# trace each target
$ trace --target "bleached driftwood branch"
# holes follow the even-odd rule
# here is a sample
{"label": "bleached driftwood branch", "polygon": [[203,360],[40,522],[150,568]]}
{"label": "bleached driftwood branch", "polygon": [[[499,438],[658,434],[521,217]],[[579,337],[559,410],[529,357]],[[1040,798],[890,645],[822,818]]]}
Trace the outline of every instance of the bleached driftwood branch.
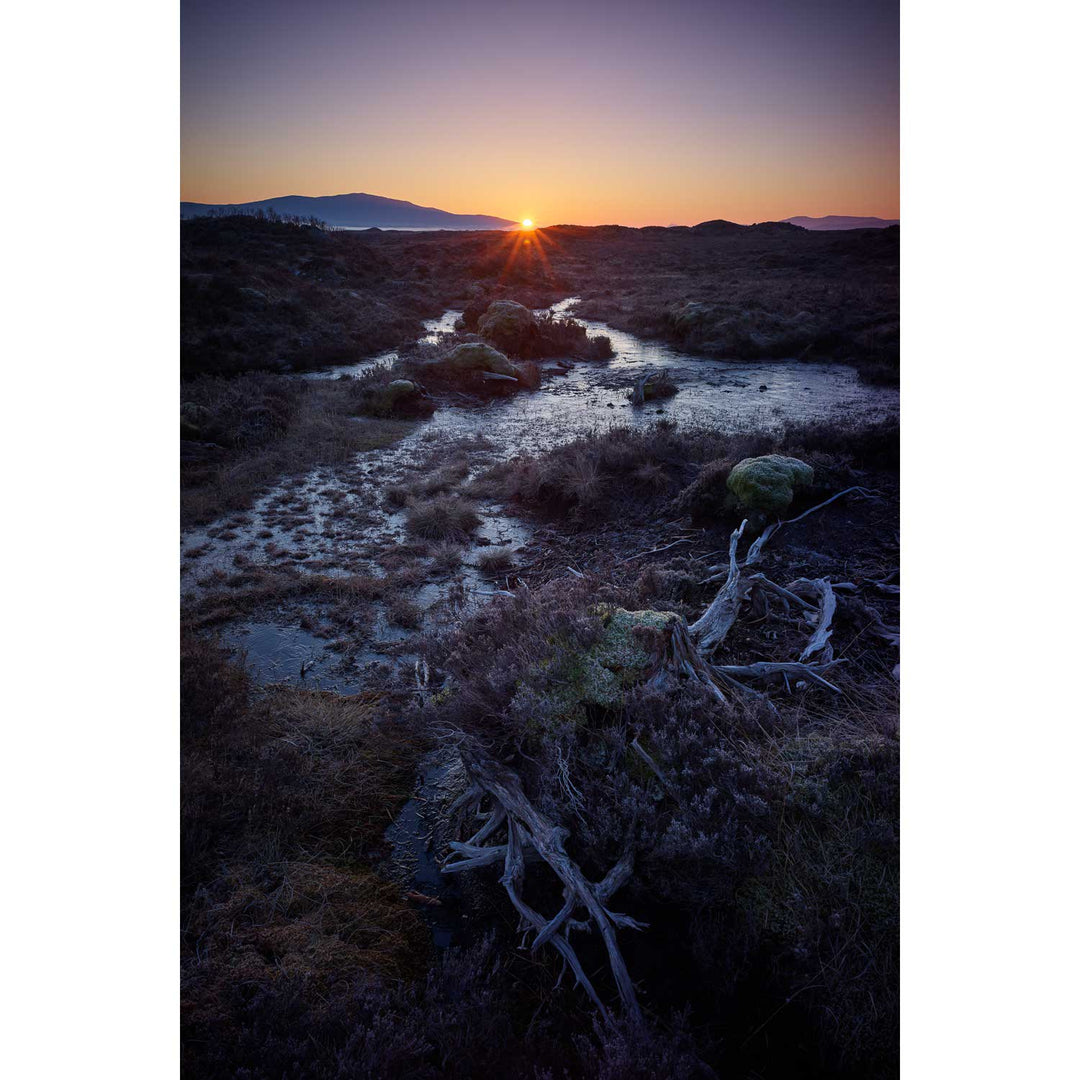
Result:
{"label": "bleached driftwood branch", "polygon": [[829,640],[831,636],[831,622],[836,610],[837,600],[830,581],[826,578],[815,580],[812,584],[820,596],[820,605],[816,618],[816,627],[809,641],[799,657],[800,662],[805,662],[820,652],[822,662],[830,662],[833,657],[833,650]]}
{"label": "bleached driftwood branch", "polygon": [[[569,939],[569,930],[587,925],[599,932],[607,951],[609,963],[625,1013],[635,1024],[642,1021],[640,1006],[616,938],[616,928],[641,929],[646,925],[606,907],[611,895],[629,879],[633,864],[625,855],[599,884],[591,883],[565,850],[566,830],[551,823],[524,795],[519,778],[504,766],[480,756],[466,755],[466,769],[472,780],[464,807],[490,796],[494,808],[486,826],[476,836],[490,837],[505,820],[507,841],[484,848],[474,843],[451,843],[452,857],[442,867],[445,874],[502,861],[505,869],[500,880],[526,927],[536,932],[533,948],[549,943],[556,948],[606,1020],[610,1015],[584,970]],[[522,897],[525,869],[523,850],[525,846],[532,846],[559,878],[564,888],[565,903],[554,917],[546,919],[527,904]],[[584,908],[588,918],[584,924],[569,918],[577,908]]]}
{"label": "bleached driftwood branch", "polygon": [[[464,743],[461,754],[469,780],[468,790],[451,806],[451,815],[472,809],[485,821],[467,841],[453,841],[441,871],[451,874],[502,863],[500,880],[520,918],[523,931],[532,935],[532,951],[549,945],[557,951],[606,1021],[612,1016],[589,977],[569,939],[572,931],[598,931],[606,949],[609,966],[625,1013],[633,1023],[642,1024],[641,1009],[616,936],[619,929],[643,930],[645,924],[607,907],[613,895],[632,878],[634,853],[629,849],[599,882],[591,882],[564,848],[569,832],[548,819],[525,796],[520,778],[508,767],[481,754],[470,741]],[[841,690],[824,676],[844,661],[834,658],[831,642],[832,625],[839,603],[861,603],[844,595],[858,591],[852,583],[803,578],[781,586],[761,573],[743,572],[759,560],[765,544],[785,524],[791,524],[853,492],[872,497],[874,492],[853,486],[789,521],[770,524],[751,546],[741,567],[736,553],[748,522],[744,520],[730,537],[725,580],[716,597],[690,627],[678,616],[664,629],[661,653],[648,685],[665,686],[680,678],[700,683],[721,705],[729,701],[724,690],[752,695],[774,707],[764,692],[750,689],[742,680],[766,683],[779,679],[800,679],[838,694]],[[787,608],[796,607],[815,628],[797,660],[723,665],[707,659],[727,637],[751,593],[767,616],[766,593],[779,598]],[[563,885],[563,902],[554,916],[546,917],[524,900],[527,846],[550,867]],[[629,745],[667,790],[670,782],[661,766],[635,738]],[[898,632],[868,608],[872,633],[898,642]],[[572,810],[578,793],[567,773],[559,781]],[[631,558],[662,552],[686,541],[679,540]],[[714,567],[709,582],[722,576]],[[485,802],[491,807],[485,816],[480,811]]]}
{"label": "bleached driftwood branch", "polygon": [[727,636],[737,617],[739,609],[749,592],[750,584],[741,580],[741,574],[737,559],[737,547],[747,524],[745,519],[732,534],[729,547],[729,566],[726,582],[712,602],[699,619],[689,627],[689,635],[701,651],[707,654],[716,648]]}
{"label": "bleached driftwood branch", "polygon": [[765,661],[744,665],[717,665],[716,669],[722,674],[737,678],[767,679],[775,675],[790,676],[805,679],[837,693],[842,692],[837,687],[822,677],[821,673],[843,661],[834,660],[827,664],[810,664],[799,662],[777,662]]}

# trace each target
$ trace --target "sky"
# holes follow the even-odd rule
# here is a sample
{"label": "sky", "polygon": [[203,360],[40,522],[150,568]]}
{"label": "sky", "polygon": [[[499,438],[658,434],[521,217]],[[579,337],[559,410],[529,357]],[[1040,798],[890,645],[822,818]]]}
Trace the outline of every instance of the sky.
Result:
{"label": "sky", "polygon": [[526,3],[515,0],[293,0],[181,0],[181,199],[200,202],[241,202],[289,194],[312,195],[366,192],[462,213],[483,213],[544,224],[690,224],[718,217],[745,223],[803,215],[847,214],[899,217],[899,0],[560,0]]}

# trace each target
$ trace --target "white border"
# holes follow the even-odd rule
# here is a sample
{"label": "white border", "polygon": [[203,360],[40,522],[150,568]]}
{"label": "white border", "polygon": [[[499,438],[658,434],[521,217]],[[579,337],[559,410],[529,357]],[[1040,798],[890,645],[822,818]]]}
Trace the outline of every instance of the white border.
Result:
{"label": "white border", "polygon": [[[907,0],[902,9],[904,738],[903,873],[903,1067],[911,1078],[1058,1076],[1075,1067],[1070,1037],[1076,966],[1074,614],[1077,242],[1075,15],[1065,4]],[[179,65],[178,5],[117,0],[91,5],[65,2],[14,8],[5,15],[4,299],[5,625],[8,632],[4,776],[7,1065],[9,1075],[151,1077],[177,1072],[177,516],[175,423]]]}

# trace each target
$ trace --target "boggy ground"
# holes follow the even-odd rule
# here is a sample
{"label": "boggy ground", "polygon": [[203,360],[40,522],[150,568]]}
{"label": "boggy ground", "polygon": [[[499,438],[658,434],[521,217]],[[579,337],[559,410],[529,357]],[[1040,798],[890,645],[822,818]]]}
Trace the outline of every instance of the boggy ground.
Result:
{"label": "boggy ground", "polygon": [[[473,1076],[486,1072],[540,1077],[893,1076],[896,1062],[897,824],[897,648],[880,630],[897,623],[897,435],[894,423],[768,424],[672,423],[654,411],[611,427],[625,402],[618,367],[499,412],[469,390],[442,390],[462,423],[365,416],[359,380],[308,380],[280,371],[356,359],[417,338],[425,320],[459,307],[466,327],[496,297],[538,307],[577,293],[587,313],[705,354],[855,361],[864,375],[893,374],[897,236],[802,234],[778,227],[683,230],[555,229],[536,234],[339,234],[250,221],[183,226],[185,423],[183,582],[183,1034],[185,1071],[203,1077]],[[632,845],[636,870],[611,903],[650,927],[617,935],[647,1020],[643,1030],[621,1021],[603,950],[585,933],[574,937],[589,976],[616,1019],[605,1026],[549,948],[525,950],[496,866],[458,874],[457,893],[435,896],[469,925],[450,950],[434,950],[416,883],[393,862],[386,837],[433,753],[451,795],[464,786],[463,758],[480,747],[517,773],[527,796],[565,830],[569,852],[594,882]],[[717,592],[738,514],[726,499],[726,475],[738,460],[779,450],[814,466],[814,486],[799,492],[791,516],[851,486],[862,488],[773,536],[757,569],[779,585],[824,577],[851,587],[838,594],[829,689],[798,678],[751,682],[722,706],[689,679],[655,685],[620,674],[617,695],[579,702],[582,658],[603,641],[612,609],[675,613],[692,622]],[[812,630],[801,608],[753,595],[715,660],[743,665],[798,656]],[[562,903],[556,879],[530,858],[525,898],[548,915]],[[554,419],[593,403],[607,421],[580,439]],[[441,800],[435,853],[443,858],[456,824]],[[629,643],[638,658],[657,644],[646,635]],[[267,664],[263,639],[288,640]],[[684,389],[667,412],[687,416]]]}
{"label": "boggy ground", "polygon": [[423,321],[451,307],[477,311],[505,295],[536,309],[573,294],[583,298],[582,315],[707,356],[723,359],[788,358],[853,363],[868,380],[897,383],[899,368],[899,228],[831,233],[813,232],[774,222],[745,228],[725,222],[704,223],[691,229],[555,226],[530,233],[453,233],[333,232],[239,217],[184,222],[181,229],[181,360],[183,375],[244,370],[298,370],[359,359],[416,339]]}
{"label": "boggy ground", "polygon": [[[662,423],[636,431],[619,428],[513,461],[480,446],[430,447],[429,457],[385,464],[385,474],[325,486],[345,532],[359,533],[355,554],[307,552],[309,537],[296,538],[293,558],[212,574],[191,596],[184,644],[184,1054],[191,1076],[471,1076],[488,1071],[533,1076],[885,1076],[895,1074],[897,906],[897,651],[874,627],[897,622],[897,435],[894,423],[865,429],[807,424],[767,433],[729,434]],[[629,840],[636,846],[635,875],[612,904],[650,927],[618,935],[648,1019],[648,1032],[599,1024],[569,974],[556,990],[559,963],[549,949],[519,951],[514,917],[494,867],[458,875],[470,913],[487,916],[462,945],[436,954],[420,918],[425,906],[389,868],[383,832],[410,792],[417,763],[434,746],[450,759],[477,738],[519,772],[530,798],[568,829],[571,855],[598,881]],[[568,662],[603,634],[603,606],[676,612],[694,620],[717,592],[710,570],[726,563],[729,536],[741,515],[725,500],[726,471],[739,459],[775,451],[798,455],[816,470],[788,517],[854,485],[873,494],[851,494],[775,534],[759,566],[776,583],[826,576],[854,587],[841,596],[832,644],[842,664],[828,672],[836,692],[793,682],[766,687],[772,706],[738,694],[723,708],[690,683],[657,690],[639,685],[569,721],[563,711]],[[444,574],[444,617],[417,619],[402,649],[428,664],[369,669],[360,694],[344,696],[292,687],[261,691],[206,638],[236,614],[291,605],[345,640],[396,598]],[[724,664],[794,658],[811,632],[797,610],[754,599],[723,646]],[[519,515],[525,524],[512,544],[471,545],[486,506]],[[384,547],[356,528],[366,514],[396,516],[406,543]],[[534,865],[527,882],[529,902],[551,914],[562,902],[554,881]],[[613,1004],[602,949],[578,934],[589,977]],[[304,509],[281,500],[274,529],[305,531]],[[476,591],[451,588],[463,557],[471,562]],[[645,748],[658,772],[628,750],[631,740]],[[234,529],[261,530],[262,517]]]}

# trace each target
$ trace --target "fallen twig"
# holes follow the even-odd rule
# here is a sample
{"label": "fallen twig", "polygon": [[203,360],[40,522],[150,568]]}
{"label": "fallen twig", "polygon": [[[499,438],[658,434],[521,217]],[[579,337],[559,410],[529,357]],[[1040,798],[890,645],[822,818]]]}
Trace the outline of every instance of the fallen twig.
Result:
{"label": "fallen twig", "polygon": [[620,561],[620,565],[646,556],[661,553],[681,544],[690,542],[690,538],[682,538],[669,544],[630,556]]}

